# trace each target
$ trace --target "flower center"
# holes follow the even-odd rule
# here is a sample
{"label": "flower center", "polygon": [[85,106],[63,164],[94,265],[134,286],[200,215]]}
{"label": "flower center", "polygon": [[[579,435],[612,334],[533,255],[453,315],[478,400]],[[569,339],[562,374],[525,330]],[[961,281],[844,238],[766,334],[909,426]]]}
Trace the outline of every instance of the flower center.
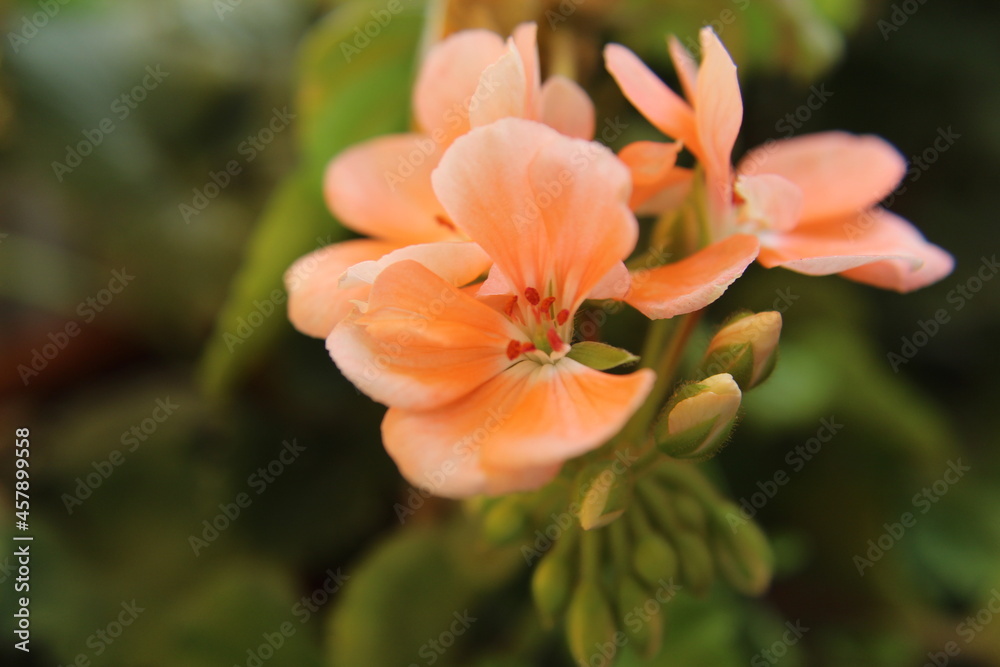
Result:
{"label": "flower center", "polygon": [[523,355],[540,363],[554,363],[569,351],[573,330],[570,309],[557,307],[557,296],[550,294],[543,296],[536,287],[527,287],[521,296],[512,295],[503,309],[508,318],[521,329],[528,340],[524,341],[512,339],[508,345],[507,355],[512,361],[517,359]]}

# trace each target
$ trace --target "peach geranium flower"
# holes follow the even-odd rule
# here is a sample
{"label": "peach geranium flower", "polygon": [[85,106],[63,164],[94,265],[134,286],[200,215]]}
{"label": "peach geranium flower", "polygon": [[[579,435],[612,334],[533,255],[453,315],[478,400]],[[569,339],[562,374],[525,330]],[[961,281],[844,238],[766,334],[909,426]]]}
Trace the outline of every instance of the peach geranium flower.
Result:
{"label": "peach geranium flower", "polygon": [[690,190],[693,172],[674,166],[682,145],[693,153],[704,169],[709,224],[715,241],[734,235],[753,234],[760,240],[759,262],[769,268],[779,266],[810,275],[840,274],[847,278],[904,293],[938,281],[952,271],[953,259],[947,252],[928,242],[909,222],[876,205],[898,185],[905,173],[905,159],[890,145],[879,137],[830,132],[774,141],[749,152],[734,171],[730,157],[741,125],[743,107],[734,63],[714,32],[708,27],[700,33],[703,57],[700,67],[678,41],[671,37],[669,47],[687,102],[671,90],[628,49],[612,43],[605,50],[606,65],[627,98],[651,123],[678,143],[638,142],[624,148],[620,156],[631,168],[636,186],[631,204],[638,210],[652,212],[676,205]]}
{"label": "peach geranium flower", "polygon": [[[346,269],[362,261],[379,259],[388,253],[415,244],[459,242],[467,239],[449,218],[432,190],[430,176],[447,147],[472,128],[509,116],[539,120],[570,136],[592,139],[596,117],[591,100],[577,84],[564,77],[552,76],[541,86],[536,39],[536,24],[521,24],[507,41],[485,29],[457,32],[432,48],[420,68],[413,95],[414,132],[377,137],[344,151],[330,163],[325,176],[325,198],[332,212],[345,226],[369,238],[336,243],[302,257],[287,272],[285,281],[289,292],[289,318],[299,331],[323,339],[350,310],[352,300],[365,298],[369,286],[362,283],[338,290],[338,281]],[[414,248],[405,255],[436,270],[457,272],[457,280],[467,281],[489,268],[485,257],[474,248]]]}
{"label": "peach geranium flower", "polygon": [[[384,445],[407,479],[442,496],[456,497],[536,488],[554,477],[564,461],[595,448],[619,431],[650,391],[655,375],[648,369],[625,375],[607,374],[575,361],[571,345],[576,311],[586,298],[628,298],[630,278],[622,263],[635,248],[639,227],[628,205],[631,184],[628,169],[609,149],[592,142],[570,138],[534,121],[506,118],[472,131],[455,140],[431,178],[435,194],[449,217],[493,262],[488,279],[477,288],[460,288],[416,261],[403,259],[385,264],[371,263],[354,273],[372,281],[369,298],[335,327],[326,344],[339,369],[365,393],[390,407],[381,426]],[[720,288],[697,284],[689,275],[675,302],[651,305],[684,312],[703,307]],[[708,283],[720,278],[709,271]]]}

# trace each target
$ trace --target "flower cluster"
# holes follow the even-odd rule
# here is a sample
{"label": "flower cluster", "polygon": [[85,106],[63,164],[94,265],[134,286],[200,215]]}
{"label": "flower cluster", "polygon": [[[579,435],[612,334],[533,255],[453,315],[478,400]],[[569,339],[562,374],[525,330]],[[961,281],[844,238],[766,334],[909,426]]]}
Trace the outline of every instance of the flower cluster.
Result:
{"label": "flower cluster", "polygon": [[[632,353],[577,336],[577,317],[588,300],[621,300],[654,321],[698,312],[717,299],[754,261],[811,275],[836,274],[880,287],[909,292],[949,274],[953,260],[901,218],[877,206],[905,175],[905,161],[881,138],[832,132],[777,141],[750,151],[734,168],[731,155],[743,119],[736,67],[711,28],[701,31],[702,61],[699,65],[675,39],[668,45],[685,95],[675,94],[628,49],[614,43],[605,49],[606,66],[627,99],[671,142],[634,142],[616,153],[594,141],[594,104],[578,85],[560,75],[541,81],[535,25],[523,24],[506,40],[481,29],[456,33],[432,48],[422,64],[413,95],[414,132],[375,138],[337,155],[326,172],[325,193],[331,210],[347,227],[369,237],[335,244],[301,259],[311,271],[289,270],[289,317],[301,332],[324,339],[338,368],[364,393],[389,407],[382,424],[383,444],[407,480],[444,497],[463,497],[537,489],[556,477],[565,462],[598,448],[621,432],[635,415],[666,409],[658,425],[640,424],[669,456],[698,458],[713,454],[728,438],[743,392],[763,380],[773,365],[780,319],[776,313],[733,320],[710,347],[705,368],[716,368],[664,401],[673,379],[658,376],[653,363],[629,373],[607,371],[636,360]],[[662,240],[664,226],[686,224],[692,241],[670,263],[639,261],[643,268],[629,271],[641,230],[636,216],[655,215],[652,238]],[[697,160],[694,169],[678,166],[678,157],[685,149]]]}

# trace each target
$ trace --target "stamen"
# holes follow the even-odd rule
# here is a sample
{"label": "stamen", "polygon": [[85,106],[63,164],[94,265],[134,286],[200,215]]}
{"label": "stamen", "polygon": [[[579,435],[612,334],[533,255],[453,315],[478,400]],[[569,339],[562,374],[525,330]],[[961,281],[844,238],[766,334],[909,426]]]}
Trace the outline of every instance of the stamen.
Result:
{"label": "stamen", "polygon": [[539,310],[545,312],[551,307],[555,300],[555,296],[549,296],[542,300],[539,305]]}
{"label": "stamen", "polygon": [[559,352],[565,345],[558,333],[555,329],[549,329],[546,334],[548,340],[552,348],[553,352]]}
{"label": "stamen", "polygon": [[506,354],[509,360],[513,360],[517,358],[521,353],[521,347],[522,345],[519,341],[511,339],[507,347]]}
{"label": "stamen", "polygon": [[533,351],[537,349],[533,342],[527,342],[521,344],[520,350],[521,354]]}
{"label": "stamen", "polygon": [[570,314],[569,309],[562,309],[557,315],[556,320],[558,325],[564,325],[569,318]]}
{"label": "stamen", "polygon": [[540,296],[537,290],[533,287],[529,287],[525,289],[524,294],[530,305],[537,306],[540,302]]}
{"label": "stamen", "polygon": [[456,226],[447,218],[441,215],[435,215],[435,221],[439,224],[445,227],[451,231],[457,231]]}
{"label": "stamen", "polygon": [[508,300],[504,307],[504,311],[507,316],[510,317],[512,316],[517,303],[518,297],[515,295]]}

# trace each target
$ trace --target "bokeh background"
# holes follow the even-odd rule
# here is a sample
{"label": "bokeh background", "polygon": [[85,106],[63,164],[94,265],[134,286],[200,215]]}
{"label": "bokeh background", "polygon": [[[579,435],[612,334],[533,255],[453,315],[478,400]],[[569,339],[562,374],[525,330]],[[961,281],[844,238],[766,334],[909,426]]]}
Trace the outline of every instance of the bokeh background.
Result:
{"label": "bokeh background", "polygon": [[[890,205],[958,258],[954,275],[913,295],[885,293],[834,277],[817,279],[753,267],[710,312],[709,324],[739,307],[784,309],[782,357],[772,380],[750,396],[734,442],[708,467],[735,501],[749,500],[782,470],[790,479],[755,510],[778,554],[775,584],[761,599],[742,598],[719,584],[705,600],[682,595],[667,606],[667,648],[657,663],[624,657],[626,665],[1000,665],[1000,579],[997,388],[1000,290],[995,179],[1000,158],[1000,11],[993,1],[895,0],[659,0],[469,1],[426,7],[420,0],[327,2],[312,0],[24,0],[4,5],[0,88],[0,394],[2,647],[3,664],[186,665],[570,665],[561,634],[542,629],[527,593],[529,573],[516,547],[490,548],[459,504],[429,498],[400,520],[399,506],[414,500],[377,439],[381,410],[341,378],[319,342],[295,333],[285,318],[281,275],[293,258],[349,235],[323,206],[319,176],[332,154],[366,137],[407,128],[410,86],[422,39],[448,27],[484,25],[505,32],[522,19],[538,19],[544,56],[559,41],[598,104],[598,120],[621,118],[629,127],[617,144],[655,135],[623,100],[600,65],[599,48],[608,41],[627,43],[673,83],[662,37],[669,32],[694,40],[699,26],[712,21],[740,67],[746,114],[737,154],[768,139],[832,129],[880,134],[911,158],[911,170]],[[13,651],[13,433],[23,426],[31,431],[31,654]],[[443,652],[429,647],[464,609],[478,619]],[[843,427],[808,460],[792,453],[816,435],[826,418]],[[401,9],[364,44],[358,32],[389,7]],[[882,537],[905,511],[917,518],[899,537]],[[858,562],[880,540],[891,547],[859,573]],[[809,628],[794,644],[784,641],[786,622]],[[942,482],[950,463],[970,468],[954,484]]]}

